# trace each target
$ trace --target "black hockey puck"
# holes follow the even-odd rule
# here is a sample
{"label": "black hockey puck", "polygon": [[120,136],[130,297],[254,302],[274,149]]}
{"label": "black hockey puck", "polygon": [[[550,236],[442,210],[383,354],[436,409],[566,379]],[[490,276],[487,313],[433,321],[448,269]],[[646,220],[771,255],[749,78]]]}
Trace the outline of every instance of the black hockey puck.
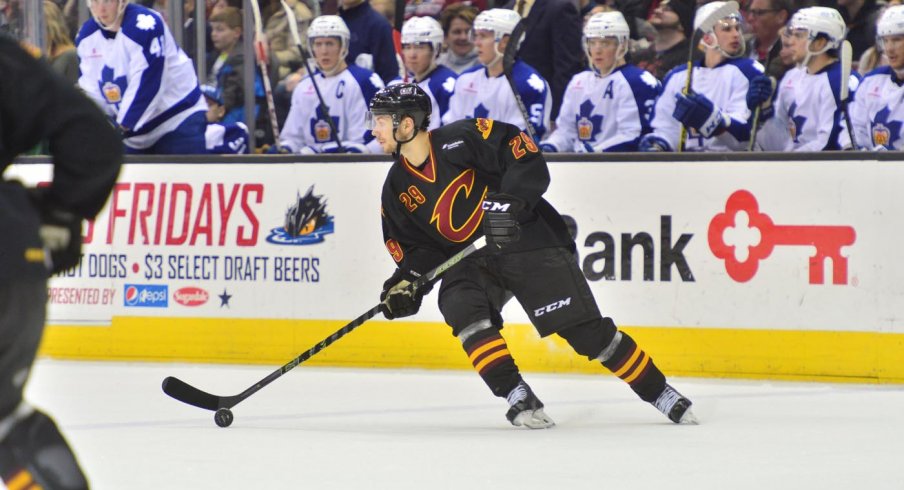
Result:
{"label": "black hockey puck", "polygon": [[216,424],[220,427],[224,428],[230,426],[233,421],[233,413],[227,408],[219,408],[215,413],[214,419]]}

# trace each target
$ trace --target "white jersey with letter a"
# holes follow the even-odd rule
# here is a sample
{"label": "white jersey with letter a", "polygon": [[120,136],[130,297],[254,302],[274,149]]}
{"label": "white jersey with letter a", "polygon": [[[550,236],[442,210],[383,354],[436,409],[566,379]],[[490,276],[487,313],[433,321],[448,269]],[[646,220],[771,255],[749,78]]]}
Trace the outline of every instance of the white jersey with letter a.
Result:
{"label": "white jersey with letter a", "polygon": [[[713,68],[703,67],[700,61],[694,63],[691,90],[706,97],[733,121],[726,130],[705,138],[692,128],[688,130],[685,146],[685,151],[710,151],[714,152],[746,150],[750,134],[749,118],[751,113],[746,104],[746,97],[750,79],[764,72],[763,66],[756,61],[748,58],[727,59]],[[677,94],[682,92],[686,83],[687,65],[679,65],[667,74],[663,83],[663,92],[656,103],[652,120],[653,133],[665,140],[673,151],[677,149],[681,131],[681,123],[673,117]]]}
{"label": "white jersey with letter a", "polygon": [[[467,118],[481,118],[502,121],[526,129],[524,118],[518,106],[514,95],[506,77],[502,74],[496,77],[488,77],[486,68],[482,65],[478,65],[460,74],[456,82],[454,92],[450,100],[449,110],[443,117],[444,124]],[[514,64],[512,70],[513,79],[538,139],[542,139],[549,129],[551,106],[551,96],[548,84],[536,70],[518,59]]]}
{"label": "white jersey with letter a", "polygon": [[[774,116],[765,122],[756,143],[765,151],[810,151],[837,150],[851,148],[850,138],[844,120],[840,97],[841,63],[836,61],[814,74],[809,74],[804,68],[796,67],[788,71],[779,83],[775,101]],[[852,93],[857,89],[859,77],[853,72],[848,83]]]}
{"label": "white jersey with letter a", "polygon": [[[318,70],[315,74],[317,86],[329,110],[329,114],[338,133],[338,139],[343,142],[365,144],[371,153],[382,153],[382,149],[365,126],[365,117],[374,94],[385,86],[379,76],[372,71],[350,64],[347,69],[335,75],[326,77]],[[311,76],[306,76],[293,91],[291,106],[284,128],[280,136],[280,144],[294,152],[305,151],[305,147],[320,154],[327,147],[335,145],[335,139],[331,133],[330,125],[325,118]]]}
{"label": "white jersey with letter a", "polygon": [[[428,130],[436,129],[442,125],[442,117],[448,111],[450,99],[453,93],[454,87],[458,74],[443,65],[439,65],[421,81],[416,82],[427,94],[431,100],[432,110]],[[396,78],[386,85],[392,85],[404,82],[401,78]],[[414,83],[413,76],[409,80]]]}
{"label": "white jersey with letter a", "polygon": [[904,81],[899,79],[892,68],[885,66],[872,71],[863,78],[850,105],[851,115],[857,145],[870,150],[904,150]]}
{"label": "white jersey with letter a", "polygon": [[652,74],[633,65],[622,65],[603,78],[592,70],[587,70],[574,76],[567,86],[560,112],[556,120],[556,130],[542,142],[554,146],[560,152],[636,151],[638,141],[642,135],[650,131],[650,120],[655,102],[661,90],[661,84]]}
{"label": "white jersey with letter a", "polygon": [[149,148],[162,137],[175,129],[189,116],[200,111],[206,111],[207,106],[201,94],[192,62],[176,44],[173,37],[163,21],[155,11],[135,4],[128,4],[123,14],[121,29],[116,33],[104,30],[91,18],[82,27],[77,38],[77,51],[80,62],[79,86],[100,105],[102,109],[124,129],[124,143],[130,147],[140,149]]}

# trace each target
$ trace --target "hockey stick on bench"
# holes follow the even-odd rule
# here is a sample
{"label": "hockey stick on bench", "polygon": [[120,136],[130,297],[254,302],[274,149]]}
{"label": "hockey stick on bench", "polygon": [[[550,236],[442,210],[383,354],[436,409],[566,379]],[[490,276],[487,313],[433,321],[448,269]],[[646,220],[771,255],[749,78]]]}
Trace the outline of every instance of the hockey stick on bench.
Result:
{"label": "hockey stick on bench", "polygon": [[[227,396],[217,396],[201,390],[177,378],[171,376],[164,379],[162,387],[166,394],[184,403],[208,410],[217,411],[216,422],[223,427],[228,426],[232,420],[232,415],[228,410],[249,397],[287,372],[304,362],[373,317],[380,313],[382,307],[378,304],[360,316],[350,322],[311,348],[237,395]],[[462,260],[486,245],[486,237],[480,237],[471,244],[432,270],[422,276],[408,286],[409,290],[414,291],[433,281]],[[226,409],[224,417],[228,417],[228,421],[221,421],[220,414],[222,409]]]}
{"label": "hockey stick on bench", "polygon": [[523,36],[526,26],[522,19],[514,27],[504,51],[502,63],[504,75],[509,84],[517,105],[525,122],[527,133],[534,142],[537,142],[536,133],[525,106],[515,83],[513,76],[513,69],[516,53],[520,44],[520,40]]}

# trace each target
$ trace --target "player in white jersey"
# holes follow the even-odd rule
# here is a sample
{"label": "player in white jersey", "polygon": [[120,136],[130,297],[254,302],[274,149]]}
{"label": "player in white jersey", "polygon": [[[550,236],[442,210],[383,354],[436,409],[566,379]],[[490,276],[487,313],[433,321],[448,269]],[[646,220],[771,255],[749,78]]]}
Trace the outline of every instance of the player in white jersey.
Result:
{"label": "player in white jersey", "polygon": [[904,5],[888,7],[877,23],[877,35],[889,64],[867,74],[860,84],[850,107],[856,142],[860,146],[869,150],[904,150]]}
{"label": "player in white jersey", "polygon": [[[745,149],[750,136],[750,112],[746,100],[750,80],[763,73],[765,69],[757,61],[744,57],[745,45],[740,29],[740,15],[736,10],[718,21],[702,35],[701,44],[704,51],[704,58],[694,63],[691,90],[687,95],[683,94],[687,75],[687,65],[678,66],[665,76],[662,94],[656,102],[652,122],[653,132],[642,138],[638,148],[643,151],[674,151],[678,149],[682,123],[687,129],[686,151],[736,151]],[[724,6],[727,2],[712,2],[699,7],[695,13],[694,28],[698,29],[708,17]]]}
{"label": "player in white jersey", "polygon": [[80,65],[79,86],[100,105],[121,131],[127,152],[143,154],[198,154],[206,152],[204,138],[206,104],[202,97],[192,62],[176,44],[174,38],[158,13],[142,6],[129,4],[129,0],[86,0],[93,16],[82,26],[76,41]]}
{"label": "player in white jersey", "polygon": [[[825,7],[812,7],[803,9],[793,15],[782,34],[783,41],[788,47],[797,66],[786,73],[777,88],[774,115],[766,121],[756,143],[765,151],[815,151],[847,149],[851,147],[850,137],[844,122],[840,93],[842,71],[838,56],[838,50],[845,38],[846,25],[838,10]],[[852,73],[849,84],[852,92],[857,89],[858,77]]]}
{"label": "player in white jersey", "polygon": [[[280,140],[282,152],[292,152],[305,154],[345,152],[356,153],[382,153],[380,146],[365,127],[365,118],[370,100],[375,93],[384,86],[379,76],[372,71],[346,63],[345,58],[348,48],[350,33],[344,21],[337,15],[322,15],[311,22],[307,32],[308,40],[317,68],[314,74],[303,79],[293,91],[291,107]],[[334,135],[322,108],[317,89],[328,107],[333,126],[338,134]],[[316,78],[316,89],[312,76]]]}
{"label": "player in white jersey", "polygon": [[[510,42],[520,43],[521,39],[515,40],[509,38],[520,17],[516,12],[506,9],[490,9],[479,14],[474,21],[471,32],[480,64],[460,74],[456,82],[449,109],[443,117],[444,124],[467,118],[486,118],[506,122],[526,130],[526,123],[509,84],[503,73],[503,55],[506,45]],[[536,70],[519,59],[513,64],[512,75],[519,94],[538,139],[542,139],[548,131],[552,104],[548,83]]]}
{"label": "player in white jersey", "polygon": [[592,16],[585,25],[583,43],[588,62],[591,68],[574,76],[568,84],[561,109],[556,121],[556,128],[539,146],[545,152],[572,152],[636,151],[638,142],[642,135],[650,131],[650,117],[655,101],[661,90],[660,82],[650,73],[626,62],[624,58],[629,46],[629,28],[621,12],[614,11],[598,13]]}
{"label": "player in white jersey", "polygon": [[[448,111],[449,103],[458,74],[446,66],[437,64],[444,38],[444,33],[439,22],[431,17],[413,17],[403,24],[401,32],[401,40],[403,61],[410,78],[428,94],[432,104],[432,111],[428,130],[432,130],[442,125],[441,117]],[[387,85],[391,85],[404,82],[403,78],[396,78]]]}

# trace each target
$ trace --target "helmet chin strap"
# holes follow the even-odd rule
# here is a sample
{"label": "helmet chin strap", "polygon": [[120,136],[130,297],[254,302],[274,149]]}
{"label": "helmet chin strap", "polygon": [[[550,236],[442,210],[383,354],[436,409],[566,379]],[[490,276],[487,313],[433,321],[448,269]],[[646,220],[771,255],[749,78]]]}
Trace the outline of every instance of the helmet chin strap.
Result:
{"label": "helmet chin strap", "polygon": [[619,42],[619,45],[612,63],[605,73],[594,65],[589,49],[589,48],[585,51],[586,57],[587,55],[588,64],[597,76],[603,79],[613,72],[618,65],[619,61],[626,55],[628,50],[627,43]]}
{"label": "helmet chin strap", "polygon": [[394,121],[393,131],[392,133],[394,141],[397,143],[396,149],[393,154],[393,157],[396,158],[401,154],[401,149],[402,145],[411,141],[417,136],[419,130],[416,126],[411,136],[407,139],[403,140],[398,139],[397,134],[398,129],[401,121],[397,122]]}
{"label": "helmet chin strap", "polygon": [[[700,41],[706,48],[714,50],[718,52],[722,56],[728,59],[736,59],[741,57],[745,55],[746,49],[746,44],[742,38],[741,48],[737,54],[732,55],[726,52],[721,46],[718,41],[712,44],[709,44],[702,40]],[[714,38],[715,36],[714,32],[713,34]]]}
{"label": "helmet chin strap", "polygon": [[802,61],[798,65],[798,67],[802,68],[808,72],[808,66],[813,56],[825,53],[830,49],[830,45],[827,41],[825,45],[821,50],[815,52],[810,50],[813,39],[808,39],[806,49],[807,53]]}

